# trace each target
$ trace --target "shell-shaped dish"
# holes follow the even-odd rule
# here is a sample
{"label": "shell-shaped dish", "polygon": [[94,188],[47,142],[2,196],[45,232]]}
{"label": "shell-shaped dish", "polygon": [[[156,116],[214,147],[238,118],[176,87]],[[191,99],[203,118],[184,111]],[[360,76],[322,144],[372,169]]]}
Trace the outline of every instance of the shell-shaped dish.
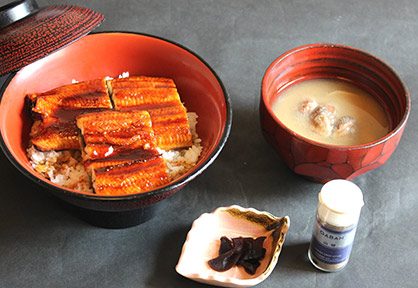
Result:
{"label": "shell-shaped dish", "polygon": [[[180,258],[175,270],[183,276],[196,281],[208,284],[225,287],[250,287],[258,284],[263,281],[269,276],[276,265],[289,227],[290,221],[288,216],[278,218],[267,212],[261,212],[251,208],[243,208],[236,205],[228,207],[221,207],[210,213],[205,213],[195,220],[184,244]],[[239,236],[256,238],[262,236],[266,236],[263,246],[266,250],[265,257],[260,261],[260,265],[254,275],[250,275],[241,266],[235,266],[224,272],[218,272],[214,270],[208,265],[208,261],[218,256],[220,244],[220,239],[223,235],[229,238],[241,237]]]}

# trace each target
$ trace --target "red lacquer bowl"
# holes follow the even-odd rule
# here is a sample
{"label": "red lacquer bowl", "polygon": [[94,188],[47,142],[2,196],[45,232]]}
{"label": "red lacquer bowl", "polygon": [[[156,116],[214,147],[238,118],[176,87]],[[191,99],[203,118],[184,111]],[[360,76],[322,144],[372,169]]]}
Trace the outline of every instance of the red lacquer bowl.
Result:
{"label": "red lacquer bowl", "polygon": [[[93,224],[106,227],[119,228],[136,225],[150,218],[155,212],[156,204],[179,190],[201,173],[215,160],[226,142],[231,128],[232,118],[232,111],[228,94],[223,84],[214,71],[196,54],[180,45],[154,36],[132,33],[111,32],[91,34],[74,43],[27,66],[8,78],[1,91],[0,113],[1,147],[8,158],[25,176],[42,185],[54,194],[68,203],[79,216]],[[39,176],[32,168],[26,154],[31,123],[24,106],[24,98],[27,93],[45,91],[52,88],[71,83],[73,79],[80,81],[108,76],[117,77],[124,72],[128,72],[132,75],[159,76],[172,78],[175,82],[182,100],[189,111],[196,112],[198,116],[197,132],[202,141],[203,151],[196,166],[183,177],[160,188],[149,192],[124,196],[107,197],[65,189]]]}
{"label": "red lacquer bowl", "polygon": [[[407,88],[393,69],[376,57],[358,49],[341,45],[331,44],[313,44],[303,46],[292,50],[277,58],[268,68],[262,80],[260,108],[260,118],[263,134],[268,143],[274,148],[290,168],[296,173],[316,182],[324,183],[333,179],[351,179],[384,164],[397,147],[405,127],[410,111],[410,97]],[[387,113],[390,124],[390,132],[384,137],[373,142],[362,145],[350,146],[339,146],[323,144],[310,140],[290,130],[275,116],[272,110],[272,106],[282,90],[292,84],[305,80],[315,78],[336,78],[338,77],[346,79],[368,92],[380,103]]]}

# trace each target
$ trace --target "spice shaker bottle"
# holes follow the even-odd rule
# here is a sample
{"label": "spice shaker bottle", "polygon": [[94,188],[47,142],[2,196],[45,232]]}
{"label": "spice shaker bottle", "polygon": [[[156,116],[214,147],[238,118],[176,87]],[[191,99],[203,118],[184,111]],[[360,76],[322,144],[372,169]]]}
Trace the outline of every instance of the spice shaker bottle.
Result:
{"label": "spice shaker bottle", "polygon": [[362,192],[358,186],[351,182],[346,180],[332,180],[323,186],[318,196],[319,199],[312,237],[308,253],[308,258],[315,267],[323,271],[330,272],[334,272],[343,269],[348,262],[350,255],[362,206],[364,205]]}

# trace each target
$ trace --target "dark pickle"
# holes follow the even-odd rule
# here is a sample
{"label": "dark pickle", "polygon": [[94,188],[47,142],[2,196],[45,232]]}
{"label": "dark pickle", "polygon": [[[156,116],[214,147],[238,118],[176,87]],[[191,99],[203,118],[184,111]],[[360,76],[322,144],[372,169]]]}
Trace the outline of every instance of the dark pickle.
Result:
{"label": "dark pickle", "polygon": [[236,265],[238,266],[242,266],[248,274],[254,275],[260,264],[259,260],[261,260],[265,257],[266,249],[262,247],[266,236],[259,237],[255,239],[250,237],[240,237],[232,238],[231,240],[224,236],[219,239],[220,241],[219,256],[208,261],[209,266],[216,271],[221,272],[227,271]]}

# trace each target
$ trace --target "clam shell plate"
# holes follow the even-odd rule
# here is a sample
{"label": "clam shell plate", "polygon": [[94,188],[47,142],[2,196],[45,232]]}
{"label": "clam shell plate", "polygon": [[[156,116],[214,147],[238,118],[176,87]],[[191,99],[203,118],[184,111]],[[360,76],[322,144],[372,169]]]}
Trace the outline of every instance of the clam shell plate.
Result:
{"label": "clam shell plate", "polygon": [[[285,238],[285,236],[289,228],[290,220],[288,216],[281,217],[277,217],[267,212],[258,211],[252,208],[243,208],[236,205],[228,207],[221,207],[210,213],[204,213],[199,218],[194,221],[183,246],[179,261],[176,267],[176,271],[183,276],[196,281],[212,285],[227,287],[250,287],[258,284],[263,281],[271,274],[277,263]],[[263,246],[266,250],[265,257],[260,261],[260,265],[254,275],[249,275],[241,266],[235,266],[224,272],[218,272],[214,270],[208,265],[208,261],[218,256],[220,240],[223,235],[229,238],[242,237],[249,237],[256,238],[262,236],[266,236]]]}

